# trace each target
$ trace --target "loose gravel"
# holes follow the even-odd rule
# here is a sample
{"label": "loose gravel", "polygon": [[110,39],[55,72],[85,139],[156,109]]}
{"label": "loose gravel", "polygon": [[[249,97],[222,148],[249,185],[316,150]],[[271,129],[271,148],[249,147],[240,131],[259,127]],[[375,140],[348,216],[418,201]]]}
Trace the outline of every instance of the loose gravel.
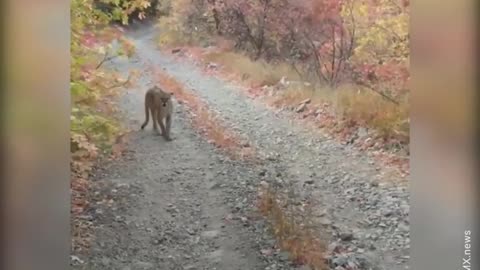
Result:
{"label": "loose gravel", "polygon": [[387,178],[383,168],[377,168],[367,156],[294,122],[287,114],[276,112],[244,95],[241,89],[220,79],[206,75],[195,64],[177,60],[170,54],[157,50],[154,43],[155,29],[149,27],[129,33],[135,44],[137,52],[135,59],[115,61],[112,66],[121,71],[133,68],[142,69],[149,65],[162,69],[189,88],[219,114],[228,128],[247,138],[265,160],[262,165],[254,165],[230,160],[219,150],[212,147],[192,129],[185,109],[177,103],[172,133],[175,141],[165,142],[147,129],[142,132],[136,130],[144,118],[143,100],[144,86],[155,79],[145,72],[140,81],[141,89],[130,89],[123,98],[121,105],[127,123],[133,130],[129,146],[131,153],[123,160],[105,168],[96,176],[99,186],[106,186],[97,192],[99,196],[117,198],[115,209],[100,204],[93,214],[97,229],[95,245],[88,258],[79,258],[85,263],[76,265],[82,269],[298,269],[288,263],[286,254],[278,251],[265,255],[260,251],[273,248],[275,243],[264,222],[256,216],[253,204],[257,186],[261,180],[286,182],[300,192],[298,196],[315,202],[312,218],[322,227],[322,232],[328,236],[329,264],[332,269],[384,269],[393,270],[408,269],[410,243],[409,232],[409,200],[408,181],[397,181]]}

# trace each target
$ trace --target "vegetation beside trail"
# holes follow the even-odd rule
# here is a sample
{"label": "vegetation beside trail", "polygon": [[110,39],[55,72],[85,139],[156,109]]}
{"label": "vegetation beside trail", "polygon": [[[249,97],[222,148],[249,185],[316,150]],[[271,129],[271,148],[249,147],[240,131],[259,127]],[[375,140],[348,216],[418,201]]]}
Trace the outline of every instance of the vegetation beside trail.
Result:
{"label": "vegetation beside trail", "polygon": [[[71,107],[71,157],[72,229],[73,234],[72,249],[78,251],[85,250],[91,237],[88,231],[91,224],[88,220],[84,220],[80,217],[88,208],[88,191],[90,186],[89,175],[96,160],[100,157],[106,157],[118,155],[125,140],[123,135],[124,131],[115,117],[115,97],[121,88],[132,84],[136,75],[136,71],[132,70],[127,78],[123,78],[118,74],[102,68],[109,61],[118,57],[130,57],[134,52],[134,47],[122,34],[122,29],[112,24],[119,21],[126,25],[133,15],[143,19],[146,15],[144,10],[151,6],[150,2],[145,0],[124,1],[110,0],[95,1],[91,0],[71,0],[71,72],[70,85]],[[110,44],[116,38],[120,47],[114,49]],[[99,8],[100,1],[104,8]]]}
{"label": "vegetation beside trail", "polygon": [[[204,47],[200,58],[207,64],[212,62],[218,64],[223,71],[236,75],[250,87],[265,95],[269,93],[268,86],[275,86],[283,78],[287,81],[298,81],[309,82],[289,85],[285,91],[274,91],[273,103],[279,106],[296,106],[303,100],[312,99],[307,106],[315,117],[322,119],[322,126],[328,126],[337,132],[354,133],[360,128],[366,129],[371,138],[365,147],[373,147],[377,142],[387,149],[402,149],[408,156],[409,136],[409,83],[410,79],[409,64],[409,25],[410,5],[408,1],[400,0],[347,1],[333,0],[294,1],[288,0],[235,1],[202,0],[193,2],[186,0],[173,1],[163,0],[162,16],[159,21],[159,45],[167,48],[184,47]],[[318,117],[319,112],[326,115]],[[328,109],[323,110],[327,102]]]}

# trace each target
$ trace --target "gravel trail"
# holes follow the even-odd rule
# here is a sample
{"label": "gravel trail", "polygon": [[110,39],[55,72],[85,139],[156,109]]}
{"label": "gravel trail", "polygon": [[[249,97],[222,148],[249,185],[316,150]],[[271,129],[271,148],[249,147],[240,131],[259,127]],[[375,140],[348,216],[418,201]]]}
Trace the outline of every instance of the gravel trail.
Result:
{"label": "gravel trail", "polygon": [[[358,265],[360,269],[408,269],[409,251],[409,195],[407,182],[400,182],[389,179],[365,155],[311,131],[291,121],[287,115],[277,114],[242,94],[240,90],[226,82],[204,74],[194,64],[176,61],[171,55],[158,51],[153,42],[155,31],[152,27],[129,33],[136,46],[137,57],[129,61],[114,61],[113,66],[122,71],[130,68],[143,69],[148,63],[162,69],[191,89],[217,112],[232,130],[245,136],[267,161],[264,165],[249,165],[229,160],[202,139],[192,130],[183,108],[177,103],[172,132],[174,141],[166,142],[151,133],[151,126],[142,132],[133,131],[129,144],[130,154],[122,161],[104,169],[97,176],[98,182],[105,186],[104,191],[119,200],[117,209],[99,207],[97,236],[92,254],[85,261],[86,269],[297,269],[287,263],[282,252],[265,258],[259,250],[273,246],[262,221],[240,218],[250,215],[255,189],[259,181],[259,172],[267,170],[282,181],[294,184],[301,191],[300,195],[316,200],[314,216],[328,236],[329,249],[341,248],[346,251],[333,255],[330,259],[331,269],[349,269],[348,265]],[[141,89],[129,90],[121,104],[127,122],[135,131],[143,120],[143,96],[145,87],[141,85]],[[141,81],[144,85],[153,79],[144,74]]]}
{"label": "gravel trail", "polygon": [[[297,269],[279,252],[266,256],[261,254],[261,249],[272,249],[275,241],[266,234],[267,226],[254,211],[255,190],[261,168],[230,160],[220,151],[216,149],[192,129],[191,120],[187,115],[186,108],[174,101],[174,111],[172,133],[173,141],[167,142],[153,132],[151,121],[144,131],[138,130],[144,119],[144,92],[152,79],[149,74],[143,74],[135,89],[129,89],[120,100],[120,107],[125,124],[130,130],[127,153],[122,159],[104,164],[95,172],[93,193],[89,200],[93,204],[88,214],[94,225],[95,238],[89,254],[73,254],[72,269],[94,269],[135,270],[148,269],[171,270],[213,270],[276,269]],[[119,59],[108,65],[112,68],[122,72],[140,68],[138,59],[129,61]]]}

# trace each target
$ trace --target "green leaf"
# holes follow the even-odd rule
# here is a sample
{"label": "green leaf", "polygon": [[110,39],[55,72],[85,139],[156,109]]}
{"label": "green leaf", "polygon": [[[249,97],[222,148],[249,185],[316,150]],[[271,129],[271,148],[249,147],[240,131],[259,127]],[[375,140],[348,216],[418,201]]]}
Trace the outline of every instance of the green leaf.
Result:
{"label": "green leaf", "polygon": [[70,85],[71,95],[76,98],[80,97],[84,97],[88,94],[88,90],[86,86],[80,83],[76,82],[71,82]]}

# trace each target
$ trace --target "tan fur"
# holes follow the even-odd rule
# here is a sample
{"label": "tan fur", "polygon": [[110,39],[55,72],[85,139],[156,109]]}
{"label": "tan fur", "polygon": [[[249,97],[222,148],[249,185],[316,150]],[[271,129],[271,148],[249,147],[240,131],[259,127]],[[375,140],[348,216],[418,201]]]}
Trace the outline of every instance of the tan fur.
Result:
{"label": "tan fur", "polygon": [[[161,126],[160,127],[162,132],[161,134],[167,141],[171,141],[170,133],[172,118],[173,105],[172,102],[171,97],[174,93],[168,93],[164,91],[158,86],[154,86],[147,90],[145,97],[145,114],[146,119],[141,127],[142,131],[147,125],[149,121],[149,111],[152,116],[153,125],[153,129],[159,134],[157,124]],[[163,121],[165,118],[165,126]]]}

